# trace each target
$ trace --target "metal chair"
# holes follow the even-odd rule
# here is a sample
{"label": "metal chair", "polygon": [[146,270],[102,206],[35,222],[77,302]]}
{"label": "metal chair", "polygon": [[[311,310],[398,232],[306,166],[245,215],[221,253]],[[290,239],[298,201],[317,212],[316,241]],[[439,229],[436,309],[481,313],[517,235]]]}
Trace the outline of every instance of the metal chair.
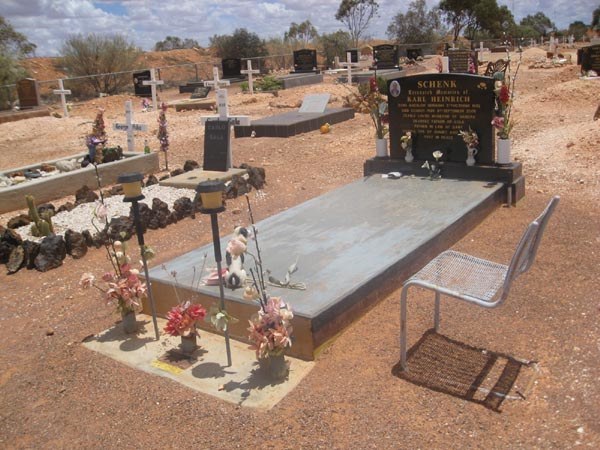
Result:
{"label": "metal chair", "polygon": [[521,274],[527,271],[533,263],[544,231],[549,219],[561,198],[555,195],[540,216],[530,223],[520,241],[508,266],[479,258],[452,250],[443,252],[431,261],[422,269],[405,282],[401,294],[401,308],[400,349],[401,353],[400,366],[401,370],[406,370],[406,336],[407,296],[408,289],[412,286],[416,286],[435,291],[434,322],[435,331],[439,332],[440,320],[440,298],[442,294],[487,308],[492,308],[501,304],[508,296],[512,282]]}

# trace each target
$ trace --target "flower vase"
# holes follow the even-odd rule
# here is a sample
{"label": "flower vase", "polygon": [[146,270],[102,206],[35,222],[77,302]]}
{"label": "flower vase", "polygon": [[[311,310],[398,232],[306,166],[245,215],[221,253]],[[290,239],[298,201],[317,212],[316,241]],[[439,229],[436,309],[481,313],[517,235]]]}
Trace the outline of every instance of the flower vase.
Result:
{"label": "flower vase", "polygon": [[407,163],[411,163],[414,159],[414,157],[412,153],[412,148],[411,146],[407,146],[406,149],[405,160]]}
{"label": "flower vase", "polygon": [[126,334],[131,334],[137,332],[137,324],[135,311],[131,310],[127,311],[122,311],[122,323],[123,329]]}
{"label": "flower vase", "polygon": [[190,355],[198,348],[197,343],[197,337],[195,333],[187,336],[181,336],[181,342],[180,347],[183,354]]}
{"label": "flower vase", "polygon": [[268,356],[267,358],[259,358],[259,366],[262,372],[268,376],[272,381],[281,381],[287,378],[289,371],[288,363],[285,360],[284,354],[282,352],[281,354]]}
{"label": "flower vase", "polygon": [[510,139],[497,139],[496,144],[496,160],[497,164],[502,165],[507,165],[511,163],[511,143]]}
{"label": "flower vase", "polygon": [[475,147],[467,147],[467,151],[468,155],[466,162],[467,166],[473,166],[475,163],[475,156],[478,152],[478,149]]}
{"label": "flower vase", "polygon": [[376,141],[376,156],[379,158],[384,158],[388,156],[388,140],[385,138],[377,138]]}

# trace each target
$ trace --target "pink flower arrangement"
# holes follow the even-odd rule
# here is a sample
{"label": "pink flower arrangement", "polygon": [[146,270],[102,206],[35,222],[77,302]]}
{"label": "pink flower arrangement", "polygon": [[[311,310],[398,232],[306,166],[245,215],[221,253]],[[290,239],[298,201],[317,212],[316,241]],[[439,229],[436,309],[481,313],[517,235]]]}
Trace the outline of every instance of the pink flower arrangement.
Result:
{"label": "pink flower arrangement", "polygon": [[79,284],[84,290],[93,287],[99,290],[104,294],[103,297],[107,304],[115,305],[118,311],[122,313],[139,310],[142,305],[142,300],[146,298],[147,290],[146,283],[142,282],[139,277],[139,271],[131,266],[125,251],[125,245],[119,241],[113,242],[113,250],[109,252],[110,260],[113,266],[114,271],[105,273],[100,280],[106,285],[100,286],[95,283],[95,276],[87,272],[82,274]]}
{"label": "pink flower arrangement", "polygon": [[292,345],[291,338],[292,331],[291,320],[293,316],[290,306],[283,301],[280,297],[269,297],[264,308],[261,308],[257,314],[253,316],[249,322],[249,339],[252,343],[251,347],[256,353],[257,359],[262,359],[281,354]]}
{"label": "pink flower arrangement", "polygon": [[183,304],[177,305],[170,310],[167,316],[167,324],[164,329],[166,333],[172,336],[192,336],[197,334],[196,327],[196,323],[204,319],[206,315],[206,310],[199,304],[193,304],[188,301]]}

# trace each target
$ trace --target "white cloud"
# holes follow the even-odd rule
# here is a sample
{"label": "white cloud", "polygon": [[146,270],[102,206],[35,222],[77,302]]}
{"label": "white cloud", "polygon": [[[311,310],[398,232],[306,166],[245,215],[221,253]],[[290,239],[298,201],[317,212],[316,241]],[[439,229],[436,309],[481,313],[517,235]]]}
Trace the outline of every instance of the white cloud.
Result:
{"label": "white cloud", "polygon": [[[209,38],[215,34],[229,34],[237,28],[245,28],[265,38],[280,36],[289,29],[290,23],[310,20],[320,33],[329,33],[345,27],[334,18],[341,0],[162,0],[158,2],[141,0],[0,0],[0,14],[10,21],[13,26],[38,45],[38,56],[56,55],[65,39],[72,34],[93,32],[100,33],[124,33],[137,45],[146,50],[151,49],[155,43],[168,35],[195,39],[202,45],[208,45]],[[513,9],[517,21],[528,15],[541,11],[551,18],[559,28],[564,28],[577,19],[589,24],[592,10],[597,6],[597,0],[498,0],[499,4],[504,4]],[[373,21],[368,31],[371,37],[384,39],[388,24],[397,13],[406,11],[411,0],[379,0],[379,15]],[[124,15],[110,14],[99,7],[109,10],[124,11]],[[426,0],[429,7],[439,4],[439,0]]]}

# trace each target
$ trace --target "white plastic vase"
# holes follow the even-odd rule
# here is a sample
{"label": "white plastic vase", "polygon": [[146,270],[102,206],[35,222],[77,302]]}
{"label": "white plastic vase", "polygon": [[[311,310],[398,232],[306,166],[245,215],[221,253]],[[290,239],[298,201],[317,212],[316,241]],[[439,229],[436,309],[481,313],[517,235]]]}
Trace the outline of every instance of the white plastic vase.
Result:
{"label": "white plastic vase", "polygon": [[467,151],[468,155],[466,162],[467,166],[473,166],[475,163],[475,156],[478,152],[478,149],[475,147],[467,147]]}
{"label": "white plastic vase", "polygon": [[503,165],[511,163],[511,139],[497,139],[496,144],[496,160],[497,164]]}
{"label": "white plastic vase", "polygon": [[377,138],[376,141],[376,156],[380,158],[383,158],[388,156],[388,140],[385,138],[381,139]]}

